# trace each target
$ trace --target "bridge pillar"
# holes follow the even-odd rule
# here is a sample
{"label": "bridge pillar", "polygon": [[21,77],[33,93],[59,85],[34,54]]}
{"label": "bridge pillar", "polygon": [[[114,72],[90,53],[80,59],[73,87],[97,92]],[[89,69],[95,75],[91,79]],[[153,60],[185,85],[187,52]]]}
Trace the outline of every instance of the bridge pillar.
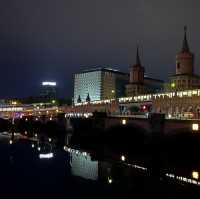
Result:
{"label": "bridge pillar", "polygon": [[157,113],[153,113],[151,114],[150,115],[150,123],[152,135],[154,138],[154,136],[158,137],[156,136],[160,136],[164,133],[165,121],[165,114]]}
{"label": "bridge pillar", "polygon": [[151,139],[151,151],[152,149],[151,158],[151,173],[153,177],[159,178],[161,174],[162,168],[162,139],[161,139],[164,133],[165,118],[165,114],[154,113],[150,115],[150,119],[151,133],[152,134]]}

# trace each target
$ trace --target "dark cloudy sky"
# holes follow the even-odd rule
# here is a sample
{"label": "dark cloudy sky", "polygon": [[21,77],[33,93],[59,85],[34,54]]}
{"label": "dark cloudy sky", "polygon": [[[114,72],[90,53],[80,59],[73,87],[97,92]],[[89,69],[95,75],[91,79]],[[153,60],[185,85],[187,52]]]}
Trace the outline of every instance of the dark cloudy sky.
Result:
{"label": "dark cloudy sky", "polygon": [[189,31],[189,39],[190,47],[195,54],[196,58],[195,70],[199,73],[200,57],[200,23],[199,0],[108,0],[0,0],[0,65],[1,69],[0,82],[0,97],[28,96],[37,94],[39,85],[42,80],[54,80],[58,82],[60,89],[60,95],[65,96],[71,96],[73,88],[73,74],[84,67],[99,65],[107,65],[115,67],[123,71],[127,71],[129,65],[135,62],[135,57],[136,45],[138,42],[141,46],[141,52],[142,62],[146,69],[147,74],[157,78],[161,78],[167,80],[167,76],[174,73],[175,69],[175,54],[181,47],[183,35],[183,26],[187,24]]}

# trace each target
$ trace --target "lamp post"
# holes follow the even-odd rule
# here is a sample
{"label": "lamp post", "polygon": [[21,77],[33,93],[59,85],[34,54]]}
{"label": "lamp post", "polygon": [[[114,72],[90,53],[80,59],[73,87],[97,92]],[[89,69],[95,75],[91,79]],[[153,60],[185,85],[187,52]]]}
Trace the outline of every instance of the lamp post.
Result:
{"label": "lamp post", "polygon": [[173,113],[173,107],[172,109],[173,103],[173,93],[175,90],[176,86],[175,82],[172,82],[170,85],[171,90],[172,92],[172,96],[170,101],[171,115],[171,116],[175,115]]}

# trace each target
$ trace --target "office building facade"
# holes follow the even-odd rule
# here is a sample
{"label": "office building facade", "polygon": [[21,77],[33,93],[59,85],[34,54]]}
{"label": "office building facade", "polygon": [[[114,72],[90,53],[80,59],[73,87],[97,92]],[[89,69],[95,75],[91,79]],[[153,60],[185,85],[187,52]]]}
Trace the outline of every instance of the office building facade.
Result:
{"label": "office building facade", "polygon": [[74,101],[75,105],[76,103],[101,100],[110,99],[118,97],[121,97],[125,95],[125,85],[128,81],[128,74],[120,72],[119,71],[104,67],[97,67],[99,68],[95,68],[88,70],[83,71],[80,73],[75,74],[74,81]]}

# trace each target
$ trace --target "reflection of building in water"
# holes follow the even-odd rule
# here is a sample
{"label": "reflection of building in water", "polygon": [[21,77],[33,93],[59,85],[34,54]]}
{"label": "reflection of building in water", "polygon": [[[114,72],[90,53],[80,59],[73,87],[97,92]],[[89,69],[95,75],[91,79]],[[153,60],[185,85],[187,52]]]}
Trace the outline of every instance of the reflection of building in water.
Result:
{"label": "reflection of building in water", "polygon": [[71,171],[72,175],[81,177],[85,179],[96,180],[100,180],[105,182],[112,183],[117,181],[119,182],[121,181],[126,182],[123,180],[128,179],[132,179],[133,177],[141,174],[141,171],[143,174],[146,170],[146,169],[137,165],[121,164],[123,163],[112,161],[99,161],[93,160],[89,154],[85,152],[82,152],[77,150],[69,149],[70,154],[71,158]]}
{"label": "reflection of building in water", "polygon": [[77,176],[78,176],[82,177],[86,179],[97,180],[98,178],[98,161],[92,161],[90,155],[83,152],[82,154],[80,151],[75,151],[77,152],[71,151],[73,152],[70,152],[71,157],[72,175]]}

